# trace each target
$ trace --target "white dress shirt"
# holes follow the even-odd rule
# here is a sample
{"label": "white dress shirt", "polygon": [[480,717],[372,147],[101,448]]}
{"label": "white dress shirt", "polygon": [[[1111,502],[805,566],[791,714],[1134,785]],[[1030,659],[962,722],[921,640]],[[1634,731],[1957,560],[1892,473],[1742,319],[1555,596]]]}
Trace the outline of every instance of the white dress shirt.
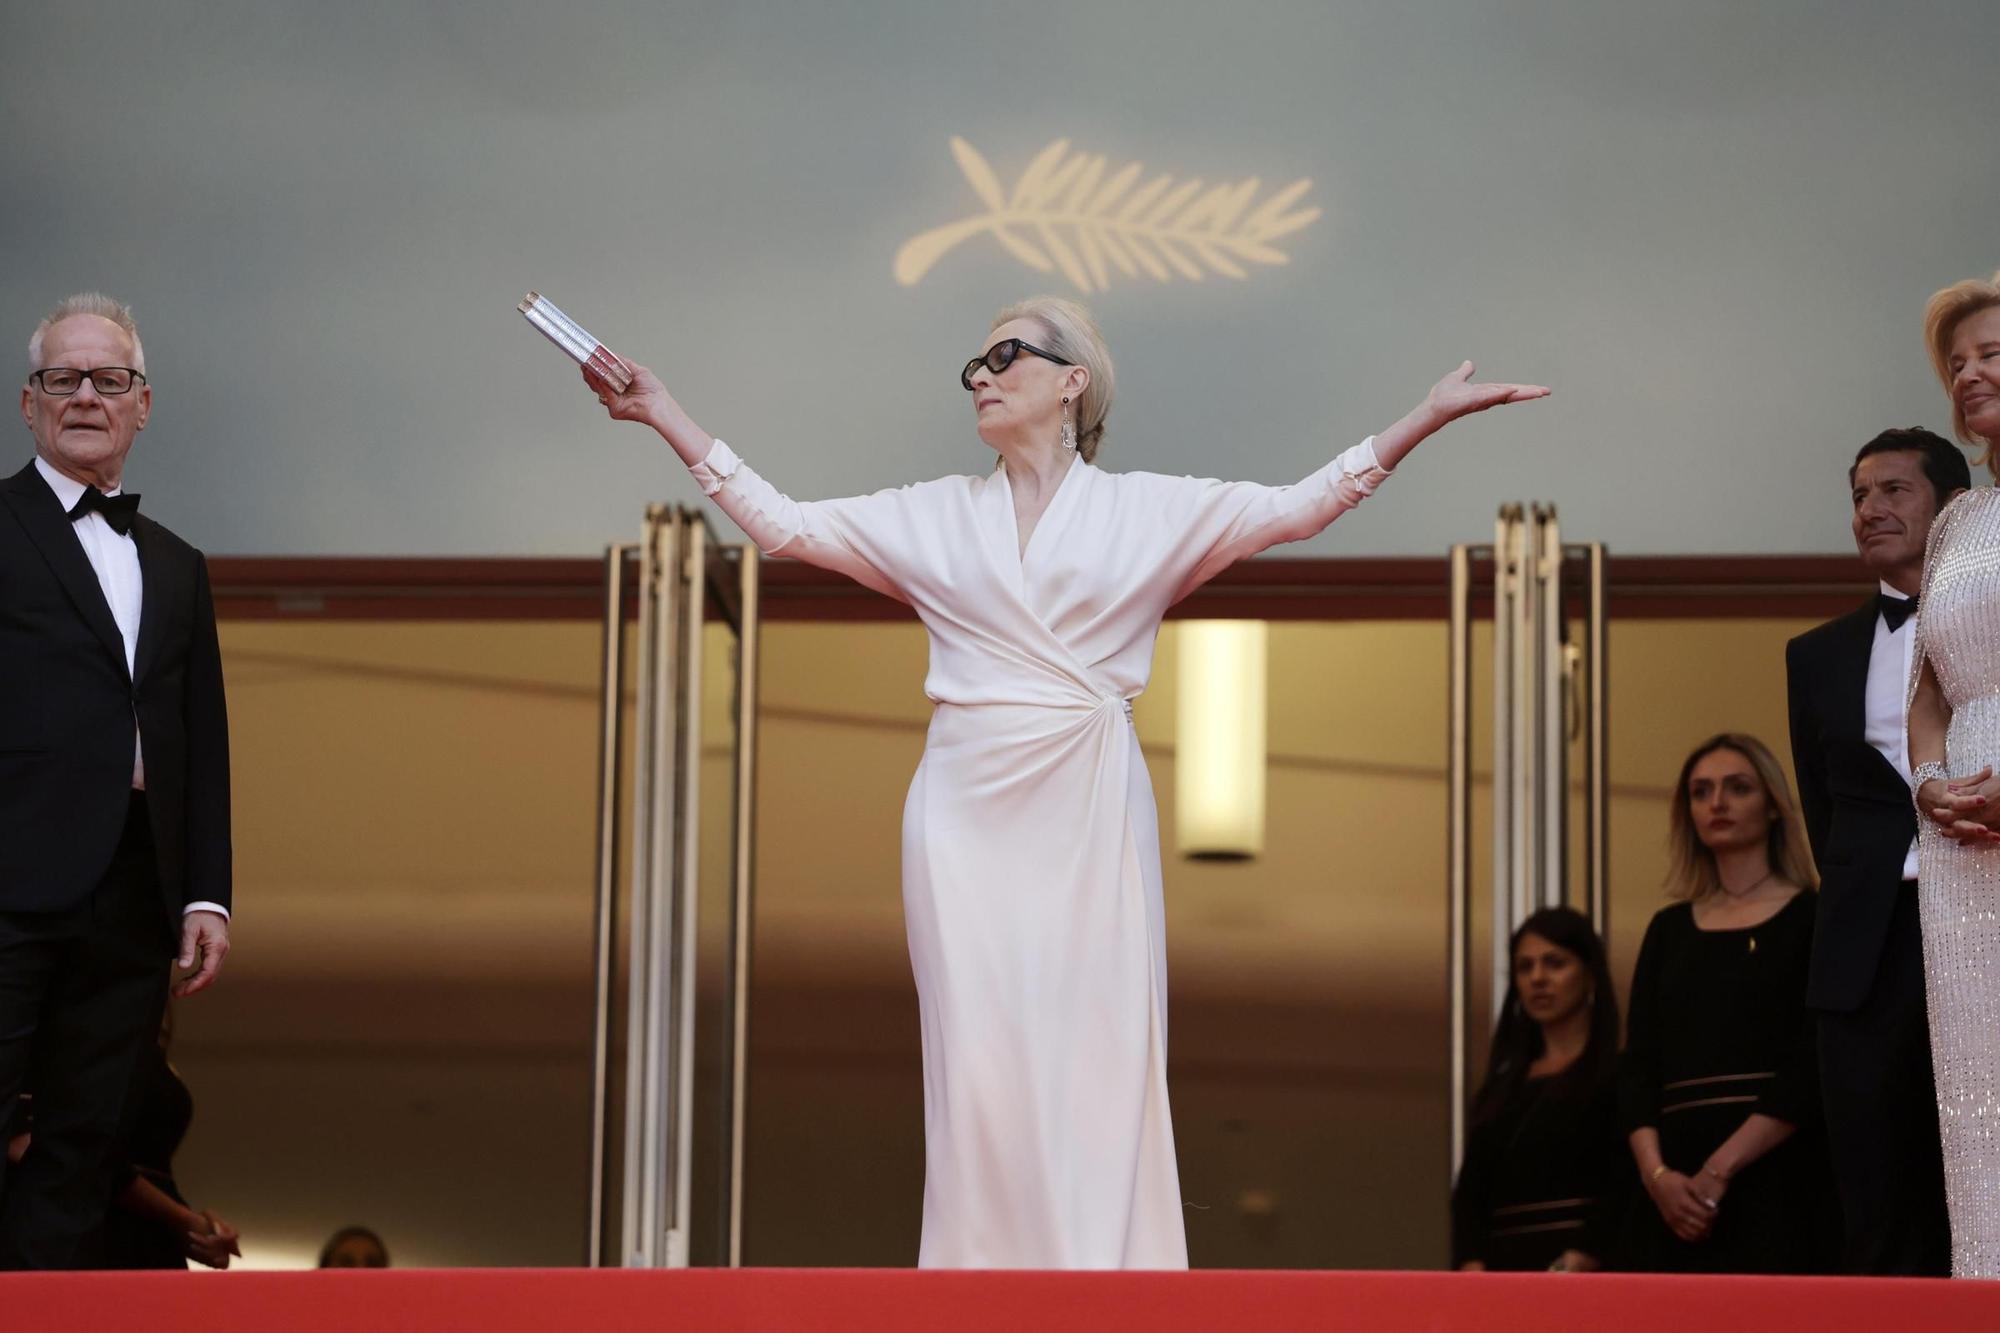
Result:
{"label": "white dress shirt", "polygon": [[[128,534],[119,534],[99,512],[93,511],[71,523],[97,579],[121,636],[129,678],[136,671],[136,650],[143,606],[143,578],[136,541]],[[85,484],[63,474],[38,455],[34,464],[66,512],[72,510],[87,488]],[[145,790],[143,747],[135,713],[132,789]],[[228,917],[229,913],[219,905],[205,901],[189,903],[183,912],[210,911]],[[103,493],[110,497],[123,493],[121,485]]]}
{"label": "white dress shirt", "polygon": [[[1878,613],[1867,675],[1864,738],[1880,752],[1906,782],[1911,780],[1907,741],[1908,683],[1912,660],[1915,616],[1908,617],[1898,629],[1891,631],[1885,618]],[[1903,879],[1916,880],[1918,872],[1916,843],[1913,839],[1904,863]],[[1880,585],[1883,595],[1906,601],[1906,597],[1885,582]]]}

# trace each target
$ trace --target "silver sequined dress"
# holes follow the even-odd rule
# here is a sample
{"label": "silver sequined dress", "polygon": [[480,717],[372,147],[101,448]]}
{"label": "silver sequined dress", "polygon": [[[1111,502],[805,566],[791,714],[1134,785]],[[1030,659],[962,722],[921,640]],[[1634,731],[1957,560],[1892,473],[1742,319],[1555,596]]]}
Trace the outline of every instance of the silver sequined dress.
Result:
{"label": "silver sequined dress", "polygon": [[[1943,837],[1929,819],[1919,819],[1920,908],[1930,1027],[1956,1276],[2000,1277],[2000,846],[1961,846]],[[1978,486],[1949,504],[1932,527],[1920,600],[1915,672],[1928,658],[1952,715],[1947,735],[1946,771],[1955,776],[2000,764],[2000,490]]]}

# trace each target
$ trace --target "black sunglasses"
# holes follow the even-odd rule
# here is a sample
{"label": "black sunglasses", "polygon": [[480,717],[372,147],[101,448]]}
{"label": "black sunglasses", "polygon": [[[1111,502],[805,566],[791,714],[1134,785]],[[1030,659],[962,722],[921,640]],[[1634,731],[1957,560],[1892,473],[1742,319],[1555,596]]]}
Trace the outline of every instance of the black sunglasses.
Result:
{"label": "black sunglasses", "polygon": [[1031,354],[1063,366],[1072,366],[1072,362],[1017,338],[1010,338],[996,343],[981,356],[968,361],[961,373],[961,384],[968,392],[973,390],[972,374],[982,364],[996,377],[1010,367],[1021,353]]}

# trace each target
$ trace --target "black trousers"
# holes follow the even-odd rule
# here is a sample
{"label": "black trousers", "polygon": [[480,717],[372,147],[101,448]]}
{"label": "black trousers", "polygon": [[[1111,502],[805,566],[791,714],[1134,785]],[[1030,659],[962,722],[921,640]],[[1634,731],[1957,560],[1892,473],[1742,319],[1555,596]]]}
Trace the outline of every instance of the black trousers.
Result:
{"label": "black trousers", "polygon": [[1844,1216],[1844,1266],[1851,1274],[1949,1276],[1951,1251],[1926,1003],[1916,885],[1906,882],[1899,888],[1879,969],[1868,998],[1856,1012],[1819,1014],[1819,1057],[1830,1152]]}
{"label": "black trousers", "polygon": [[6,1119],[24,1092],[32,1096],[31,1141],[23,1159],[11,1167],[0,1156],[0,1270],[97,1267],[104,1220],[122,1167],[114,1158],[132,1082],[148,1042],[156,1041],[176,939],[164,912],[144,797],[135,791],[117,852],[90,900],[74,910],[56,913],[0,913],[0,1119]]}

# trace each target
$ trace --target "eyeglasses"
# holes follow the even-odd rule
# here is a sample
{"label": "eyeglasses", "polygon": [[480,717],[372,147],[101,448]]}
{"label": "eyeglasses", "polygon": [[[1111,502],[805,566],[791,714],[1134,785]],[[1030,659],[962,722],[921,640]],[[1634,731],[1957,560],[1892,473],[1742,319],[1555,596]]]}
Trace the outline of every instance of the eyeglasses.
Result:
{"label": "eyeglasses", "polygon": [[50,396],[66,397],[77,393],[86,378],[90,381],[96,393],[101,396],[117,396],[131,391],[135,382],[147,382],[144,374],[131,367],[100,367],[87,370],[64,367],[52,367],[32,372],[29,378]]}
{"label": "eyeglasses", "polygon": [[1072,362],[1017,338],[1010,338],[996,343],[982,355],[967,362],[961,374],[961,384],[968,391],[973,390],[972,374],[982,364],[993,374],[997,376],[1011,366],[1020,354],[1027,353],[1063,366],[1072,366]]}

